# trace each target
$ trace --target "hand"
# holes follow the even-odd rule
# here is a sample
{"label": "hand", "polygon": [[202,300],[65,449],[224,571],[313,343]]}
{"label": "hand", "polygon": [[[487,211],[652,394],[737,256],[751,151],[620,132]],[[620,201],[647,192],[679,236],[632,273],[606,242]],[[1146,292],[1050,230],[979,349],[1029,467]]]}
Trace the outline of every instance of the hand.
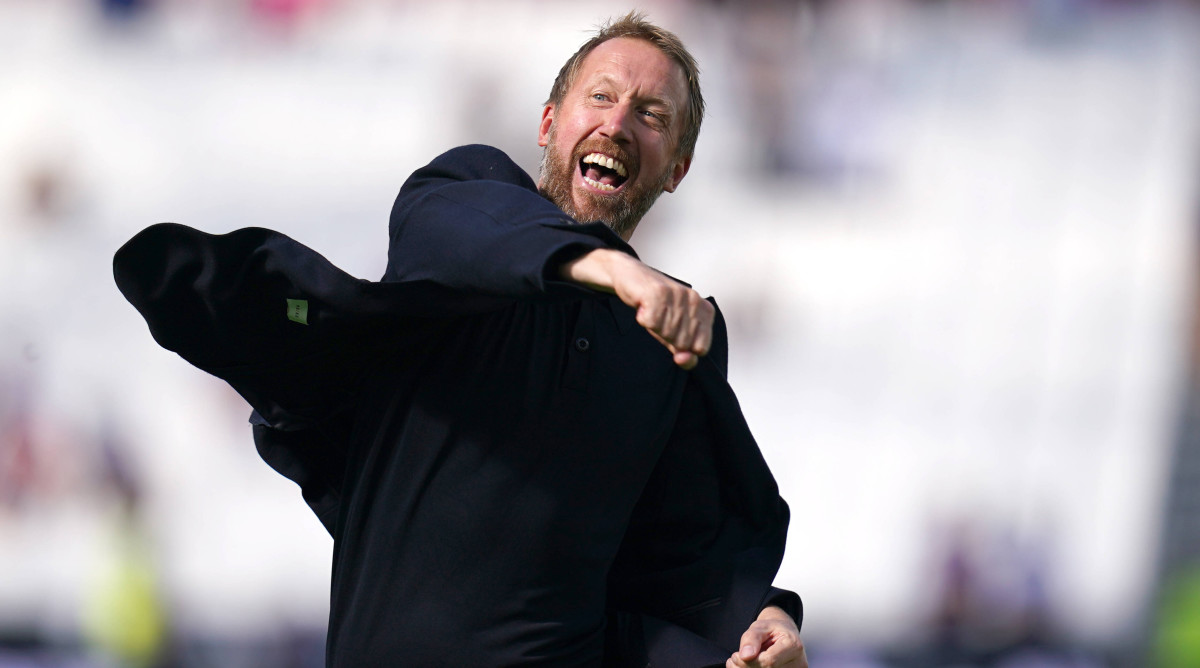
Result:
{"label": "hand", "polygon": [[808,662],[799,631],[791,617],[781,609],[775,606],[768,606],[759,614],[758,618],[742,636],[740,641],[741,649],[730,657],[726,663],[726,668],[808,668]]}
{"label": "hand", "polygon": [[714,307],[694,290],[664,275],[625,253],[609,249],[596,249],[562,266],[561,273],[564,278],[600,290],[613,293],[625,304],[636,309],[636,321],[672,353],[676,364],[690,371],[698,362],[698,357],[708,353],[712,340],[712,325],[715,313]]}

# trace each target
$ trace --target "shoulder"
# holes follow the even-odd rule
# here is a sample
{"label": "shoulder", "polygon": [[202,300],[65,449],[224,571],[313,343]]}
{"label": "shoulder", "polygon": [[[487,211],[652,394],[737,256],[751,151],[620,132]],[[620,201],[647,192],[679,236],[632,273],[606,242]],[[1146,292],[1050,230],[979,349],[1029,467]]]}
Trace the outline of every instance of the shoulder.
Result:
{"label": "shoulder", "polygon": [[446,182],[484,180],[501,182],[519,186],[531,190],[537,190],[533,179],[504,152],[494,147],[478,144],[473,144],[453,148],[434,158],[429,164],[415,172],[406,185],[430,180]]}

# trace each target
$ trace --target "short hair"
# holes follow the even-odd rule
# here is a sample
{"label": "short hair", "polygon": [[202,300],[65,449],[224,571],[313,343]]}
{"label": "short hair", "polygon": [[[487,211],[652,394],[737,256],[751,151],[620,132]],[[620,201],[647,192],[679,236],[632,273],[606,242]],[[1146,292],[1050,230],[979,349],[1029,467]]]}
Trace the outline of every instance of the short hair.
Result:
{"label": "short hair", "polygon": [[694,152],[704,114],[705,105],[699,83],[699,68],[694,58],[676,35],[649,22],[642,13],[635,10],[616,20],[612,20],[600,27],[596,35],[583,44],[579,49],[561,68],[553,84],[547,104],[561,104],[568,91],[573,85],[584,60],[599,45],[611,39],[626,37],[644,40],[655,46],[680,66],[687,81],[688,101],[682,120],[683,124],[676,153],[678,157],[691,158]]}

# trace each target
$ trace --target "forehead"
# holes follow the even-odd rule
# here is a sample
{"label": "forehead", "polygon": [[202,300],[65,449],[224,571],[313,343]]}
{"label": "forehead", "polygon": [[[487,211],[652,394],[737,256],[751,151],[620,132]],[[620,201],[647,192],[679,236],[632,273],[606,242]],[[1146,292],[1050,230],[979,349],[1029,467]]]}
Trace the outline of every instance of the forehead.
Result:
{"label": "forehead", "polygon": [[607,78],[641,96],[662,98],[681,108],[686,104],[687,88],[684,73],[678,63],[650,42],[635,38],[621,37],[602,42],[586,57],[581,65],[575,86],[590,85],[603,78]]}

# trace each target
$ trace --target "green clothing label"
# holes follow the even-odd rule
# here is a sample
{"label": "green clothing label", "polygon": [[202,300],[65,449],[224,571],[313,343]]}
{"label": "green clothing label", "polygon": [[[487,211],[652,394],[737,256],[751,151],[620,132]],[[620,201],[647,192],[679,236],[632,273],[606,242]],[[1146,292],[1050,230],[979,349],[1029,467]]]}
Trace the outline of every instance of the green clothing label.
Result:
{"label": "green clothing label", "polygon": [[287,299],[287,315],[288,319],[298,323],[307,325],[308,308],[308,304],[307,300]]}

